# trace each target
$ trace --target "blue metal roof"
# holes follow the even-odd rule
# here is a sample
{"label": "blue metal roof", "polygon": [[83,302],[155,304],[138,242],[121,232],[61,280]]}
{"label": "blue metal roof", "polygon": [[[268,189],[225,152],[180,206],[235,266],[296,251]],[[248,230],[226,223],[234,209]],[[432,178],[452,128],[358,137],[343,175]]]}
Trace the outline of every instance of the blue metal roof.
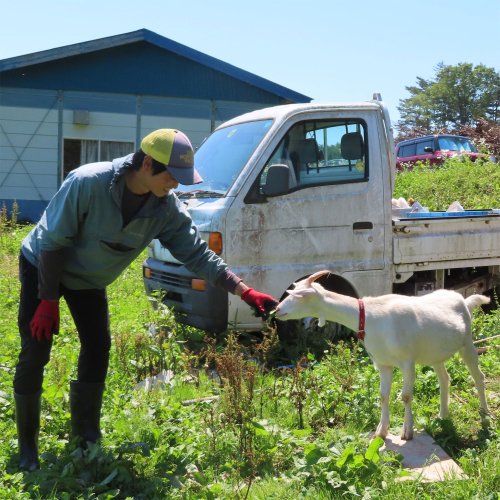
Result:
{"label": "blue metal roof", "polygon": [[[9,84],[6,72],[16,72],[30,66],[48,64],[54,70],[54,63],[58,63],[63,59],[78,56],[91,56],[100,51],[107,51],[133,44],[146,43],[169,52],[174,55],[197,63],[211,70],[256,88],[257,90],[272,94],[284,100],[294,102],[309,102],[312,98],[275,83],[266,79],[198,51],[145,29],[141,29],[132,32],[66,46],[11,58],[0,60],[0,73],[5,73],[4,83]],[[222,79],[218,84],[224,83]],[[57,71],[51,75],[57,75]]]}

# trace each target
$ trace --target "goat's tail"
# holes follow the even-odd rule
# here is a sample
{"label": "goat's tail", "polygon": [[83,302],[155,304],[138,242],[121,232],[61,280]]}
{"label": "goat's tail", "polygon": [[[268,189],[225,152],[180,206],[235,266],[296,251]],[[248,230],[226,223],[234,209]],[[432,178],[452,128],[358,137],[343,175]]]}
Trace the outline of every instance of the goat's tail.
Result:
{"label": "goat's tail", "polygon": [[465,303],[471,314],[472,314],[473,309],[479,306],[479,305],[486,304],[490,302],[490,298],[483,295],[477,294],[475,294],[470,296],[465,299]]}

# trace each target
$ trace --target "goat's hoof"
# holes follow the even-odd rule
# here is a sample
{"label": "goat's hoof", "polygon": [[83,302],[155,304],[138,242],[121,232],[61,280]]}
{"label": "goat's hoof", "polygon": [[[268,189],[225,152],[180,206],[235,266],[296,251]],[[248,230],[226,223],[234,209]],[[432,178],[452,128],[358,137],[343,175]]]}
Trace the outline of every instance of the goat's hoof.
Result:
{"label": "goat's hoof", "polygon": [[484,431],[485,430],[491,427],[491,421],[489,416],[483,416],[481,419],[481,425]]}
{"label": "goat's hoof", "polygon": [[489,428],[491,424],[490,416],[490,412],[481,408],[480,410],[481,424],[483,429]]}
{"label": "goat's hoof", "polygon": [[409,432],[403,431],[400,437],[401,437],[402,440],[404,440],[408,441],[413,439],[413,431]]}
{"label": "goat's hoof", "polygon": [[386,438],[388,433],[388,429],[383,430],[383,429],[380,428],[380,426],[376,429],[375,436],[380,437],[383,439],[385,439]]}

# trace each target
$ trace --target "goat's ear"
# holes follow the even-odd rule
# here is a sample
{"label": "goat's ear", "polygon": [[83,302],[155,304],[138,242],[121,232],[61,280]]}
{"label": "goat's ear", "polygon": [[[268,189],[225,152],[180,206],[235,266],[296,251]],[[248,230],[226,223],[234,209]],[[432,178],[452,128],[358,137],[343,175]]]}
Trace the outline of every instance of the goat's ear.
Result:
{"label": "goat's ear", "polygon": [[325,289],[324,288],[322,285],[316,282],[312,282],[314,283],[311,283],[311,286],[316,292],[323,293]]}
{"label": "goat's ear", "polygon": [[292,284],[292,286],[294,289],[297,288],[302,288],[307,287],[310,285],[307,283],[307,279],[304,280],[298,281],[297,281]]}
{"label": "goat's ear", "polygon": [[309,288],[302,288],[298,289],[291,289],[287,290],[287,293],[291,296],[299,298],[302,298],[312,294],[313,294],[317,293],[313,289]]}

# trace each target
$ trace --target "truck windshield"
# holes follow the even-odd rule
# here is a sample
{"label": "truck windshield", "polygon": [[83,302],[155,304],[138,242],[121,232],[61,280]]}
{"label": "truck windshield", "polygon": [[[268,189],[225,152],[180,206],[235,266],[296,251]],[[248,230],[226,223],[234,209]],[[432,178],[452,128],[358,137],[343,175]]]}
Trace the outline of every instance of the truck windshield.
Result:
{"label": "truck windshield", "polygon": [[219,197],[224,196],[272,124],[272,120],[259,120],[226,127],[218,130],[211,134],[202,144],[195,154],[195,166],[204,180],[203,183],[190,186],[178,185],[177,194],[181,197]]}

